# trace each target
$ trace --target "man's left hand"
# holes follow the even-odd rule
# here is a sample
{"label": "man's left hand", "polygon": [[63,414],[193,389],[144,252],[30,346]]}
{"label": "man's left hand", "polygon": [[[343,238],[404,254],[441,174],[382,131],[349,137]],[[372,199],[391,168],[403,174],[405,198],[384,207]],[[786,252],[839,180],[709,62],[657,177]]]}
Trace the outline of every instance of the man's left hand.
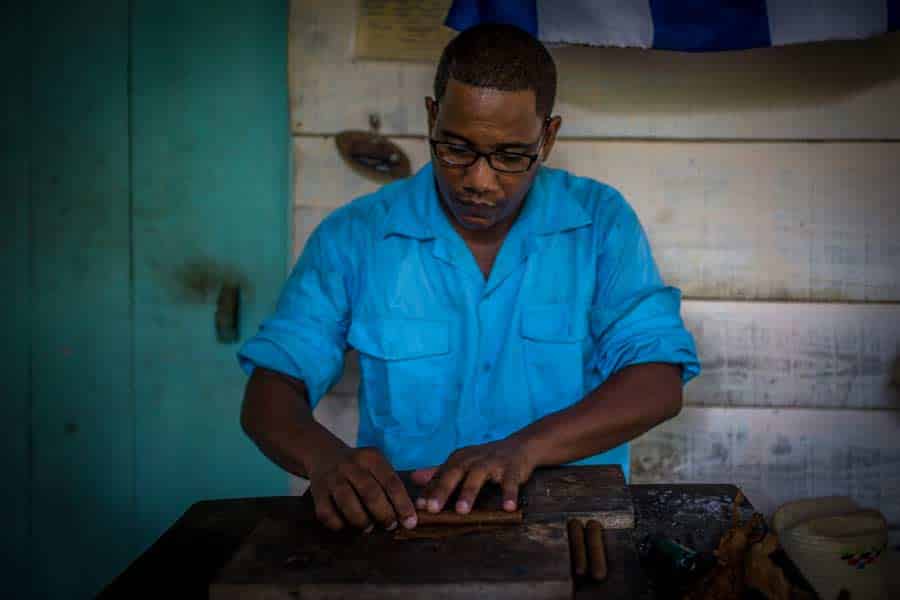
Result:
{"label": "man's left hand", "polygon": [[519,487],[529,479],[535,467],[534,461],[529,457],[525,447],[516,441],[505,439],[481,445],[465,447],[457,450],[439,467],[418,470],[413,472],[412,479],[417,484],[426,486],[416,503],[418,509],[434,513],[442,511],[446,501],[460,485],[461,489],[455,508],[457,513],[464,514],[469,513],[481,488],[488,481],[500,484],[502,489],[503,510],[516,511]]}

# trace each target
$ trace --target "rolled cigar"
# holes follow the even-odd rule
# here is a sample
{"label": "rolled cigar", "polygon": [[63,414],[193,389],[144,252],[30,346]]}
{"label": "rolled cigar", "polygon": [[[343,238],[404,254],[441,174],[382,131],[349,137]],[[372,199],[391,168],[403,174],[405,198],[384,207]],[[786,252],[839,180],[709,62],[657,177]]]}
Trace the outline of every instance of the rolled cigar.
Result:
{"label": "rolled cigar", "polygon": [[447,525],[484,525],[519,524],[523,522],[523,515],[521,509],[511,512],[499,510],[476,510],[466,514],[459,514],[453,511],[446,510],[436,513],[430,513],[426,511],[417,511],[418,526]]}
{"label": "rolled cigar", "polygon": [[587,521],[586,530],[586,537],[590,566],[590,570],[592,578],[598,581],[604,580],[607,575],[607,567],[603,537],[603,529],[600,522],[592,519]]}
{"label": "rolled cigar", "polygon": [[570,519],[567,523],[567,528],[574,573],[578,576],[584,576],[587,572],[587,560],[584,529],[582,522],[576,519]]}

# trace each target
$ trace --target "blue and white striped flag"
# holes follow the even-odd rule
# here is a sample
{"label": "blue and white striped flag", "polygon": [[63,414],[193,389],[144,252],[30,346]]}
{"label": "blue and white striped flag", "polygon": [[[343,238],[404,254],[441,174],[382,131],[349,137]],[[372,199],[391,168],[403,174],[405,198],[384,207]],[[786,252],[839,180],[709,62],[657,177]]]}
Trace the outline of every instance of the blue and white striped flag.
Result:
{"label": "blue and white striped flag", "polygon": [[696,52],[734,50],[828,40],[865,38],[900,29],[900,0],[557,0],[454,0],[445,22],[448,27],[460,31],[479,23],[496,22],[516,25],[549,44],[583,44],[599,46],[633,47]]}

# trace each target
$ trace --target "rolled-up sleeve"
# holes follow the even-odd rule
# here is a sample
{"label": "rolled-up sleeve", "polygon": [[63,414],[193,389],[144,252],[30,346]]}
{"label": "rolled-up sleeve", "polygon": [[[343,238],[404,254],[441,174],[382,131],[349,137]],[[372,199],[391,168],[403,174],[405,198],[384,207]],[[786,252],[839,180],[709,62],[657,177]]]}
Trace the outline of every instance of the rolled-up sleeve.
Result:
{"label": "rolled-up sleeve", "polygon": [[339,378],[343,370],[350,305],[347,266],[347,261],[340,260],[335,254],[336,240],[329,240],[321,225],[312,235],[283,288],[273,315],[264,321],[255,335],[244,343],[238,353],[238,360],[242,369],[249,374],[258,366],[263,367],[303,380],[308,390],[310,404],[313,408]]}
{"label": "rolled-up sleeve", "polygon": [[590,318],[590,326],[595,349],[592,364],[601,381],[627,366],[653,362],[676,364],[682,367],[682,382],[686,383],[700,373],[700,366],[693,337],[685,327],[680,314],[681,292],[676,288],[664,285],[652,255],[651,248],[639,219],[629,205],[619,197],[621,204],[602,246],[598,264],[598,287]]}

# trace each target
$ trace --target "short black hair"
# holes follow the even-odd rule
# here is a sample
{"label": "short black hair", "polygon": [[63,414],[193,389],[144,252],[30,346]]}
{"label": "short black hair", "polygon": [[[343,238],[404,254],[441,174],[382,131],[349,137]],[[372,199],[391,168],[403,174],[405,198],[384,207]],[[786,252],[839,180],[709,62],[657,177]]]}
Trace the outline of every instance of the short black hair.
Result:
{"label": "short black hair", "polygon": [[536,98],[536,109],[538,116],[545,118],[550,116],[555,100],[557,77],[555,62],[543,44],[527,32],[512,25],[500,24],[480,24],[465,30],[452,39],[443,51],[436,72],[434,84],[435,99],[440,102],[446,90],[448,79],[474,86],[505,91],[534,90]]}

